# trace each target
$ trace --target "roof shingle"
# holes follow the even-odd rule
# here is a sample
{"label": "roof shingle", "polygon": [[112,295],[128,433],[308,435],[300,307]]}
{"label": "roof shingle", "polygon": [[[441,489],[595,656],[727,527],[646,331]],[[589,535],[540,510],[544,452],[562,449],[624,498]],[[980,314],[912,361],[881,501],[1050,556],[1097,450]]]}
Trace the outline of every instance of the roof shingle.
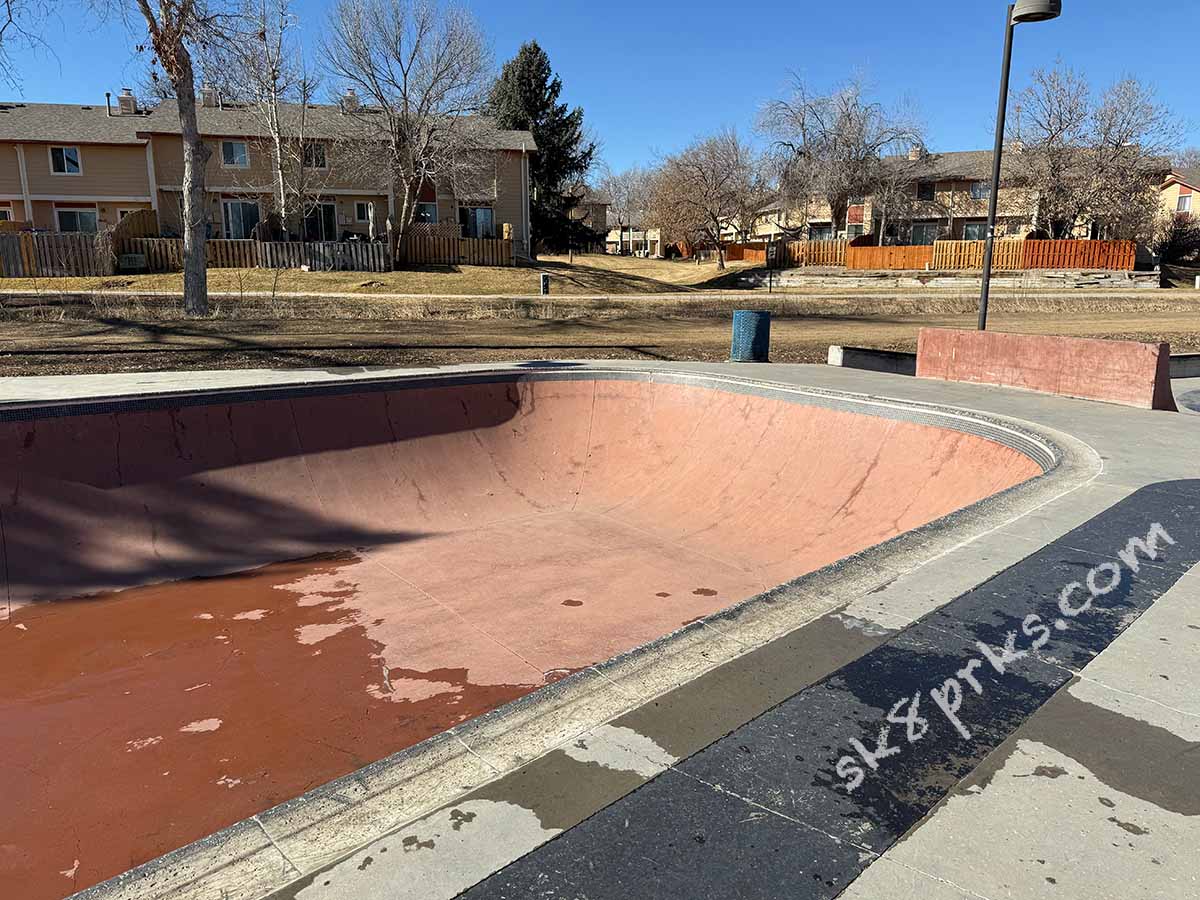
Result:
{"label": "roof shingle", "polygon": [[[156,108],[133,115],[117,115],[115,105],[111,116],[105,106],[0,102],[0,141],[73,143],[128,144],[142,143],[148,134],[179,134],[178,104],[173,100],[164,100]],[[198,107],[197,113],[201,134],[208,137],[257,137],[266,135],[254,112],[243,105],[225,105],[220,107]],[[355,132],[366,132],[361,116],[350,115],[333,105],[311,105],[305,127],[314,138],[335,139],[353,136]],[[535,142],[530,132],[491,130],[493,150],[537,150]]]}

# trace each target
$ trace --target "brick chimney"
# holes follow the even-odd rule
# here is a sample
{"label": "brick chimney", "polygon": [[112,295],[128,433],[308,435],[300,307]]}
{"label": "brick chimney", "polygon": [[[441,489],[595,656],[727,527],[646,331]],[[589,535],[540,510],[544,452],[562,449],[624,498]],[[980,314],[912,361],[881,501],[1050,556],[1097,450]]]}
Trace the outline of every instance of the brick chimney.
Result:
{"label": "brick chimney", "polygon": [[347,88],[345,93],[342,98],[341,103],[343,111],[348,112],[353,112],[358,110],[360,106],[360,102],[358,97],[354,88]]}
{"label": "brick chimney", "polygon": [[201,107],[214,108],[219,106],[219,94],[216,88],[206,83],[201,85],[200,94]]}
{"label": "brick chimney", "polygon": [[920,143],[915,143],[909,148],[908,155],[908,159],[911,161],[917,161],[923,158],[926,154],[925,148]]}
{"label": "brick chimney", "polygon": [[124,87],[121,91],[117,98],[118,102],[118,114],[122,116],[136,115],[138,111],[137,99],[129,87]]}

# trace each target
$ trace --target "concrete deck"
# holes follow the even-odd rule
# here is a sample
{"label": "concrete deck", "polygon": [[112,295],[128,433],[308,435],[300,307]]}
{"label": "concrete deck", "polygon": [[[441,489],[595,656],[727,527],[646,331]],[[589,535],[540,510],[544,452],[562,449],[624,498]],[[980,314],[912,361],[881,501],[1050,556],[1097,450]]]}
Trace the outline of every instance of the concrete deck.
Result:
{"label": "concrete deck", "polygon": [[[742,366],[670,365],[671,373],[712,373],[808,390],[844,392],[975,411],[1054,442],[1062,459],[1052,474],[683,629],[646,647],[541,690],[415,748],[87,892],[94,897],[422,897],[673,897],[694,895],[826,897],[1189,897],[1199,890],[1186,847],[1195,847],[1200,719],[1193,662],[1200,645],[1200,577],[1199,420],[1190,415],[1149,412],[1030,394],[823,367]],[[1053,624],[1060,591],[1145,533],[1159,521],[1177,543],[1123,576],[1117,588],[1002,675],[988,664],[978,669],[980,696],[962,678],[961,735],[928,694],[979,654],[976,640],[995,648],[1033,612]],[[921,691],[930,733],[912,745],[892,734],[901,747],[849,793],[837,765],[858,740],[870,750],[895,703]],[[260,373],[183,373],[137,379],[139,389],[222,388],[259,382]],[[72,397],[84,379],[12,379],[0,387],[9,402]],[[381,378],[386,372],[275,373],[277,381]],[[129,391],[124,376],[95,376],[87,391],[112,397]],[[656,366],[605,364],[604,369],[664,369]],[[1182,399],[1198,387],[1176,383]]]}

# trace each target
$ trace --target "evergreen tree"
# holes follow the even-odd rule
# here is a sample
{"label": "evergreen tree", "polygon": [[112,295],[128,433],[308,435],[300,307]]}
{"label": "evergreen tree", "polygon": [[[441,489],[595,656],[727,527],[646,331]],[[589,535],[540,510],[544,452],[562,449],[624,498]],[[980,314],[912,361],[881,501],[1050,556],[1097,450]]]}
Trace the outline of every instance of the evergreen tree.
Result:
{"label": "evergreen tree", "polygon": [[583,109],[559,102],[562,81],[553,71],[547,54],[534,40],[522,45],[516,56],[505,64],[489,96],[488,111],[501,129],[530,130],[538,148],[530,157],[531,222],[534,240],[544,249],[560,252],[585,241],[586,226],[571,219],[570,214],[581,198],[583,178],[591,167],[597,148],[583,133]]}

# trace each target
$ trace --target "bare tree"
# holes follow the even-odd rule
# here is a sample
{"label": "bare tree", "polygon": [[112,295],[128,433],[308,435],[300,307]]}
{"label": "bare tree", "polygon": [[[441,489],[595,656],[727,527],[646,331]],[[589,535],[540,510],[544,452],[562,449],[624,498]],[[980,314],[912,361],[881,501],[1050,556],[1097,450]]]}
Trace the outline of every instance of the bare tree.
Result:
{"label": "bare tree", "polygon": [[1158,201],[1153,189],[1170,168],[1168,154],[1176,133],[1176,124],[1165,107],[1158,103],[1152,90],[1130,77],[1117,82],[1096,98],[1083,75],[1061,66],[1034,72],[1030,86],[1019,95],[1010,122],[1011,168],[1037,199],[1038,225],[1055,238],[1071,238],[1080,227],[1092,226],[1110,238],[1148,238],[1155,228]]}
{"label": "bare tree", "polygon": [[14,48],[48,48],[39,26],[51,12],[51,0],[0,0],[0,84],[6,84],[14,89],[19,89],[21,85],[20,73],[13,63],[9,51]]}
{"label": "bare tree", "polygon": [[726,267],[722,242],[722,229],[731,223],[743,230],[752,230],[768,197],[761,161],[750,146],[741,140],[733,129],[697,141],[679,153],[667,158],[654,175],[650,205],[649,220],[669,234],[707,243],[717,248],[719,269]]}
{"label": "bare tree", "polygon": [[773,139],[773,154],[781,193],[786,205],[801,207],[811,196],[822,196],[829,205],[835,232],[844,229],[850,198],[872,195],[886,177],[882,157],[899,154],[915,144],[923,144],[921,127],[914,113],[904,109],[890,109],[868,99],[862,82],[854,80],[827,94],[815,93],[804,81],[796,78],[790,97],[769,103],[760,115],[759,128]]}
{"label": "bare tree", "polygon": [[634,166],[616,173],[605,165],[597,185],[597,191],[608,203],[609,210],[617,220],[618,238],[618,254],[622,249],[624,230],[627,225],[630,232],[629,243],[632,254],[634,227],[644,220],[651,191],[651,175],[644,167]]}
{"label": "bare tree", "polygon": [[1172,157],[1172,162],[1173,166],[1176,171],[1187,170],[1200,170],[1200,147],[1190,147],[1177,150]]}
{"label": "bare tree", "polygon": [[495,178],[494,130],[478,115],[491,85],[491,56],[476,20],[462,9],[429,0],[338,0],[332,15],[324,48],[328,67],[345,86],[354,89],[365,105],[346,105],[345,112],[359,123],[364,150],[360,171],[373,170],[394,188],[398,205],[393,236],[398,241],[414,220],[419,193],[429,185],[452,189],[458,197],[486,196]]}
{"label": "bare tree", "polygon": [[306,216],[313,210],[333,168],[330,159],[335,153],[335,142],[317,136],[310,113],[321,81],[308,71],[297,36],[298,21],[287,0],[248,0],[242,14],[247,26],[248,38],[233,45],[215,47],[203,60],[207,80],[220,90],[222,96],[244,102],[256,120],[262,135],[250,143],[270,164],[274,212],[284,229],[302,231]]}
{"label": "bare tree", "polygon": [[198,124],[196,105],[194,53],[208,46],[231,45],[243,37],[240,17],[236,9],[223,7],[220,0],[134,0],[148,31],[156,65],[163,71],[177,100],[183,144],[182,204],[184,259],[184,308],[191,315],[206,315],[208,310],[206,245],[208,222],[206,195],[206,166],[211,154],[211,148],[202,140]]}

